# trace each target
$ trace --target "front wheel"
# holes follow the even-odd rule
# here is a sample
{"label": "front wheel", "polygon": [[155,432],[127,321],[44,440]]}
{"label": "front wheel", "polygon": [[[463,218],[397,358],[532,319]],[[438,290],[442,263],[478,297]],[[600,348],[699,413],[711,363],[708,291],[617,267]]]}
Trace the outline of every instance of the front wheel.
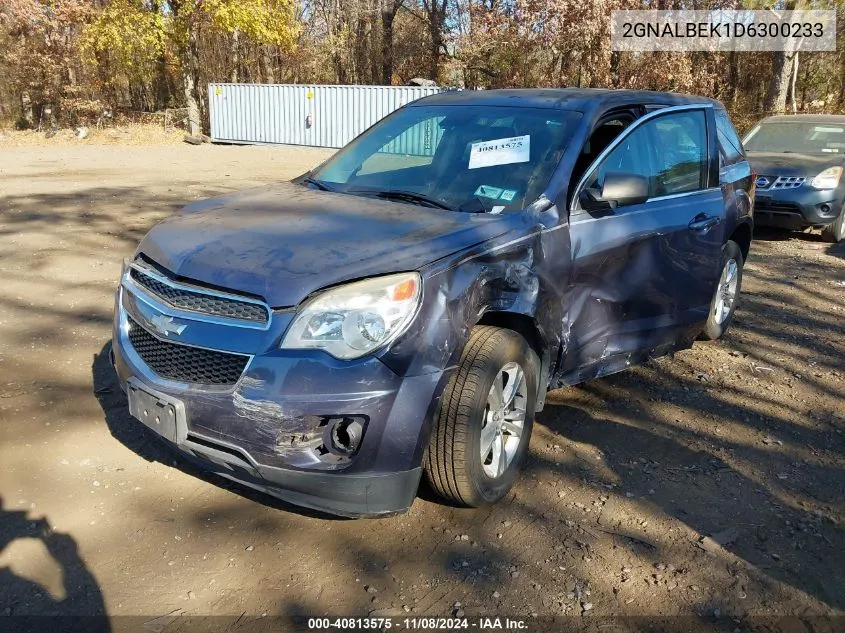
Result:
{"label": "front wheel", "polygon": [[826,241],[836,243],[842,242],[845,238],[845,204],[843,207],[838,217],[834,222],[823,229],[822,236]]}
{"label": "front wheel", "polygon": [[513,331],[489,326],[476,326],[462,353],[460,365],[444,392],[425,458],[425,475],[432,488],[444,498],[460,505],[474,507],[495,502],[505,496],[512,486],[527,452],[533,423],[539,372],[539,359],[523,337]]}
{"label": "front wheel", "polygon": [[715,340],[724,335],[730,325],[733,317],[741,287],[742,275],[744,262],[742,252],[738,244],[729,240],[722,248],[722,268],[720,278],[713,295],[711,301],[709,314],[704,329],[698,338],[705,340]]}

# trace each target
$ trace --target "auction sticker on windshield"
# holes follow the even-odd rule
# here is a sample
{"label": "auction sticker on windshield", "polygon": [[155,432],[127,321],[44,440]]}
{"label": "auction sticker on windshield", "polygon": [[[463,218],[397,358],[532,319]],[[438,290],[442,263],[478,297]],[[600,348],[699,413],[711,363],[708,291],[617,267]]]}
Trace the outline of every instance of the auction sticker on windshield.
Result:
{"label": "auction sticker on windshield", "polygon": [[530,160],[530,134],[521,136],[505,138],[473,143],[471,147],[468,169],[473,169],[493,166],[527,162]]}

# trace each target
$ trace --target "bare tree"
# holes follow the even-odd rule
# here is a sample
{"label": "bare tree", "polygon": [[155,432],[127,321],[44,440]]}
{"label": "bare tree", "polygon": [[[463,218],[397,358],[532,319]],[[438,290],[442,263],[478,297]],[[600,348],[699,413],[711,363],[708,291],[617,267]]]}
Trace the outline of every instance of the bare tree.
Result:
{"label": "bare tree", "polygon": [[197,87],[199,74],[199,58],[198,45],[199,27],[196,16],[196,12],[192,12],[184,5],[183,0],[169,0],[170,7],[175,20],[186,19],[186,37],[178,46],[178,51],[185,103],[188,110],[188,131],[193,136],[198,135],[202,132],[200,99],[200,95]]}
{"label": "bare tree", "polygon": [[[176,106],[187,107],[190,132],[199,133],[207,111],[205,88],[209,82],[391,83],[421,76],[462,87],[551,87],[576,85],[680,91],[723,99],[744,128],[764,109],[801,111],[807,107],[845,110],[845,4],[838,2],[839,52],[814,52],[798,56],[797,47],[787,51],[716,54],[684,52],[643,55],[613,52],[608,45],[608,12],[613,9],[737,6],[735,0],[604,0],[588,3],[578,0],[249,0],[71,0],[0,0],[0,113],[23,126],[45,120],[47,107],[64,123],[88,116],[99,117],[105,109],[142,110]],[[797,7],[797,0],[777,0],[778,11]]]}
{"label": "bare tree", "polygon": [[[786,40],[786,51],[774,51],[772,73],[764,103],[764,110],[768,112],[785,112],[788,93],[793,71],[793,66],[796,54],[792,37]],[[784,10],[788,11],[795,10],[796,0],[788,0],[784,6]]]}
{"label": "bare tree", "polygon": [[429,68],[429,78],[437,82],[439,72],[440,62],[440,56],[445,47],[445,34],[448,0],[422,0],[423,7],[427,20],[431,40]]}
{"label": "bare tree", "polygon": [[793,114],[797,112],[796,89],[796,85],[798,77],[799,65],[799,53],[797,50],[793,56],[790,82],[789,83],[789,88],[787,98],[787,105],[792,109]]}
{"label": "bare tree", "polygon": [[381,37],[382,41],[381,54],[382,58],[381,75],[381,82],[385,85],[391,85],[393,72],[394,60],[394,48],[393,43],[394,31],[393,27],[396,16],[398,12],[403,5],[405,0],[381,0],[382,4],[381,11],[381,20],[382,30]]}
{"label": "bare tree", "polygon": [[230,81],[236,84],[239,80],[240,56],[240,33],[239,29],[235,28],[230,35],[231,47],[231,68]]}

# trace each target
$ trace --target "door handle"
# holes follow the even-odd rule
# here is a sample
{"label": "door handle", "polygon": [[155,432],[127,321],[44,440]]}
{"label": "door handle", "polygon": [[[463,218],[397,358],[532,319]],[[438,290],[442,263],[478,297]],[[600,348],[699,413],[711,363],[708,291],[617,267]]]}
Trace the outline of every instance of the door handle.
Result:
{"label": "door handle", "polygon": [[707,216],[703,214],[699,214],[689,222],[688,227],[690,230],[699,231],[706,231],[713,227],[714,227],[721,223],[721,218],[718,216]]}

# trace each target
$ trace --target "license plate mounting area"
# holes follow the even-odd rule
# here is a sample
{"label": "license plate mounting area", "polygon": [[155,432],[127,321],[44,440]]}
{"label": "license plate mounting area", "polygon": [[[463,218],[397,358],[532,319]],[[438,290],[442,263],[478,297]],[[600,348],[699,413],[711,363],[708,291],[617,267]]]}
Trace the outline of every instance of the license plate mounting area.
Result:
{"label": "license plate mounting area", "polygon": [[187,429],[184,403],[174,398],[153,391],[140,385],[135,380],[130,379],[127,384],[127,394],[130,414],[144,424],[166,439],[174,443],[183,442],[187,434]]}

